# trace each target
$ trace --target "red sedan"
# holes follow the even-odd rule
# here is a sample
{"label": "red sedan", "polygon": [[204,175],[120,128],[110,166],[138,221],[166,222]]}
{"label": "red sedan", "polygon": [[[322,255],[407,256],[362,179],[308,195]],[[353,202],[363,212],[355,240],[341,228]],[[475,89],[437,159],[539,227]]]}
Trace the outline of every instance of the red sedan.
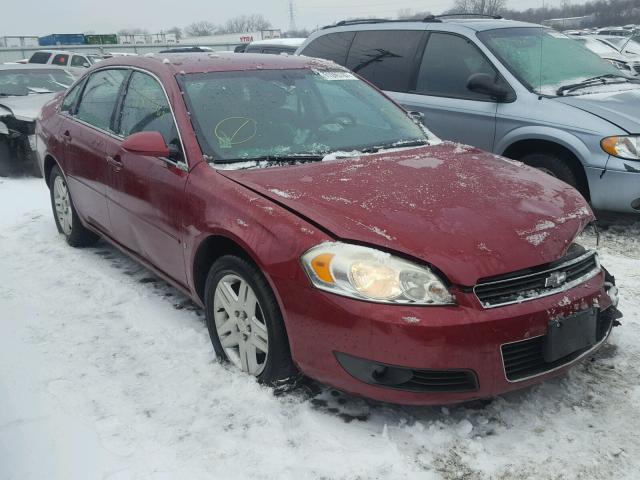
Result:
{"label": "red sedan", "polygon": [[535,383],[559,373],[604,343],[618,314],[612,278],[600,266],[596,254],[575,241],[594,216],[578,191],[544,173],[470,147],[441,142],[374,87],[334,64],[302,57],[195,54],[184,56],[118,58],[100,63],[44,108],[37,129],[39,152],[58,229],[72,247],[86,246],[103,237],[203,305],[215,354],[268,385],[291,381],[301,373],[346,391],[385,401],[410,404],[440,404],[490,396]]}

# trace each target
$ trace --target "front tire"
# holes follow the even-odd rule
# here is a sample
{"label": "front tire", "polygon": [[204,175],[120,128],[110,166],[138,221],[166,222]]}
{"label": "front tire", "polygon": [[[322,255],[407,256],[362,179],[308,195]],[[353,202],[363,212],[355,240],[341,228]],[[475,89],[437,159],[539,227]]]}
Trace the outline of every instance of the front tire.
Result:
{"label": "front tire", "polygon": [[90,246],[96,243],[100,237],[84,227],[81,222],[74,206],[64,176],[57,165],[52,168],[50,175],[50,196],[55,222],[59,233],[63,234],[68,244],[73,247],[81,247]]}
{"label": "front tire", "polygon": [[525,156],[520,159],[525,164],[538,169],[565,182],[578,190],[584,195],[578,176],[562,156],[551,153],[533,153]]}
{"label": "front tire", "polygon": [[263,275],[255,265],[237,256],[227,255],[216,260],[209,271],[205,288],[205,305],[207,326],[216,355],[222,360],[231,363],[239,369],[256,377],[260,383],[277,386],[294,380],[297,372],[292,362],[288,340],[281,313],[273,292]]}

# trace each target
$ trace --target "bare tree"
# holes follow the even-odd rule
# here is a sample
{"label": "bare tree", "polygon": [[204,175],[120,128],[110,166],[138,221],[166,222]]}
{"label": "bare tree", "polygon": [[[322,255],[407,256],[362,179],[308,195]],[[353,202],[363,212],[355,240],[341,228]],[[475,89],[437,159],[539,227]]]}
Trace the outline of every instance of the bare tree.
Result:
{"label": "bare tree", "polygon": [[183,36],[182,29],[181,29],[178,27],[173,27],[167,30],[166,29],[166,33],[174,34],[177,40],[179,40],[184,37]]}
{"label": "bare tree", "polygon": [[500,14],[505,8],[506,4],[506,0],[455,0],[453,8],[445,13],[466,13],[471,14],[494,15]]}
{"label": "bare tree", "polygon": [[271,23],[259,14],[253,14],[251,15],[242,15],[229,19],[221,29],[221,33],[241,33],[271,29]]}
{"label": "bare tree", "polygon": [[431,15],[431,13],[426,11],[415,11],[409,8],[399,9],[397,14],[397,18],[401,20],[421,20]]}
{"label": "bare tree", "polygon": [[217,30],[216,26],[212,23],[207,21],[200,21],[192,23],[184,28],[184,32],[189,36],[194,37],[209,36],[214,34]]}

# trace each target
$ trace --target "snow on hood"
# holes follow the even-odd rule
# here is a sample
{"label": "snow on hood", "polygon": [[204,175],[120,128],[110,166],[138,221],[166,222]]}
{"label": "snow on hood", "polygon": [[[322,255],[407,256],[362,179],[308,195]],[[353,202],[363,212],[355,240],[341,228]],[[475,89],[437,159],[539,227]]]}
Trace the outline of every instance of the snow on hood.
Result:
{"label": "snow on hood", "polygon": [[[597,87],[591,91],[580,90],[585,95],[580,95],[561,97],[556,97],[555,100],[593,114],[606,120],[616,125],[630,133],[636,133],[640,131],[640,86],[636,84],[631,85],[611,85],[610,88],[617,87],[617,91],[609,92],[602,90],[603,87]],[[631,89],[620,91],[621,87],[631,88]]]}
{"label": "snow on hood", "polygon": [[376,245],[421,259],[434,265],[445,273],[452,282],[462,285],[474,285],[478,279],[547,263],[561,258],[575,237],[594,216],[578,192],[564,183],[515,161],[509,160],[472,148],[446,142],[440,145],[407,150],[390,154],[384,152],[365,157],[259,170],[219,171],[225,176],[285,206],[318,224],[340,239]]}
{"label": "snow on hood", "polygon": [[10,115],[21,121],[34,121],[38,117],[43,106],[50,100],[55,97],[56,93],[44,93],[22,96],[0,97],[0,107],[4,107],[0,111],[0,117]]}

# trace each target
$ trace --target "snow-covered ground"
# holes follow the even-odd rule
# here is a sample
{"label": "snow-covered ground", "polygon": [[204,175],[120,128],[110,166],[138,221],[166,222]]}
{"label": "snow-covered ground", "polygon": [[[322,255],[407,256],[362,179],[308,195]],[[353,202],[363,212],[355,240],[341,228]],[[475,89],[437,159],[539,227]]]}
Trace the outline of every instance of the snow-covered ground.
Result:
{"label": "snow-covered ground", "polygon": [[325,389],[277,396],[251,379],[215,362],[202,314],[186,298],[107,244],[83,250],[71,249],[56,232],[44,183],[34,179],[0,180],[0,479],[245,479],[573,479],[640,479],[640,220],[626,217],[610,219],[601,254],[602,262],[616,275],[620,290],[623,327],[615,329],[609,344],[590,360],[574,368],[568,376],[490,401],[446,408],[410,408],[368,402]]}

